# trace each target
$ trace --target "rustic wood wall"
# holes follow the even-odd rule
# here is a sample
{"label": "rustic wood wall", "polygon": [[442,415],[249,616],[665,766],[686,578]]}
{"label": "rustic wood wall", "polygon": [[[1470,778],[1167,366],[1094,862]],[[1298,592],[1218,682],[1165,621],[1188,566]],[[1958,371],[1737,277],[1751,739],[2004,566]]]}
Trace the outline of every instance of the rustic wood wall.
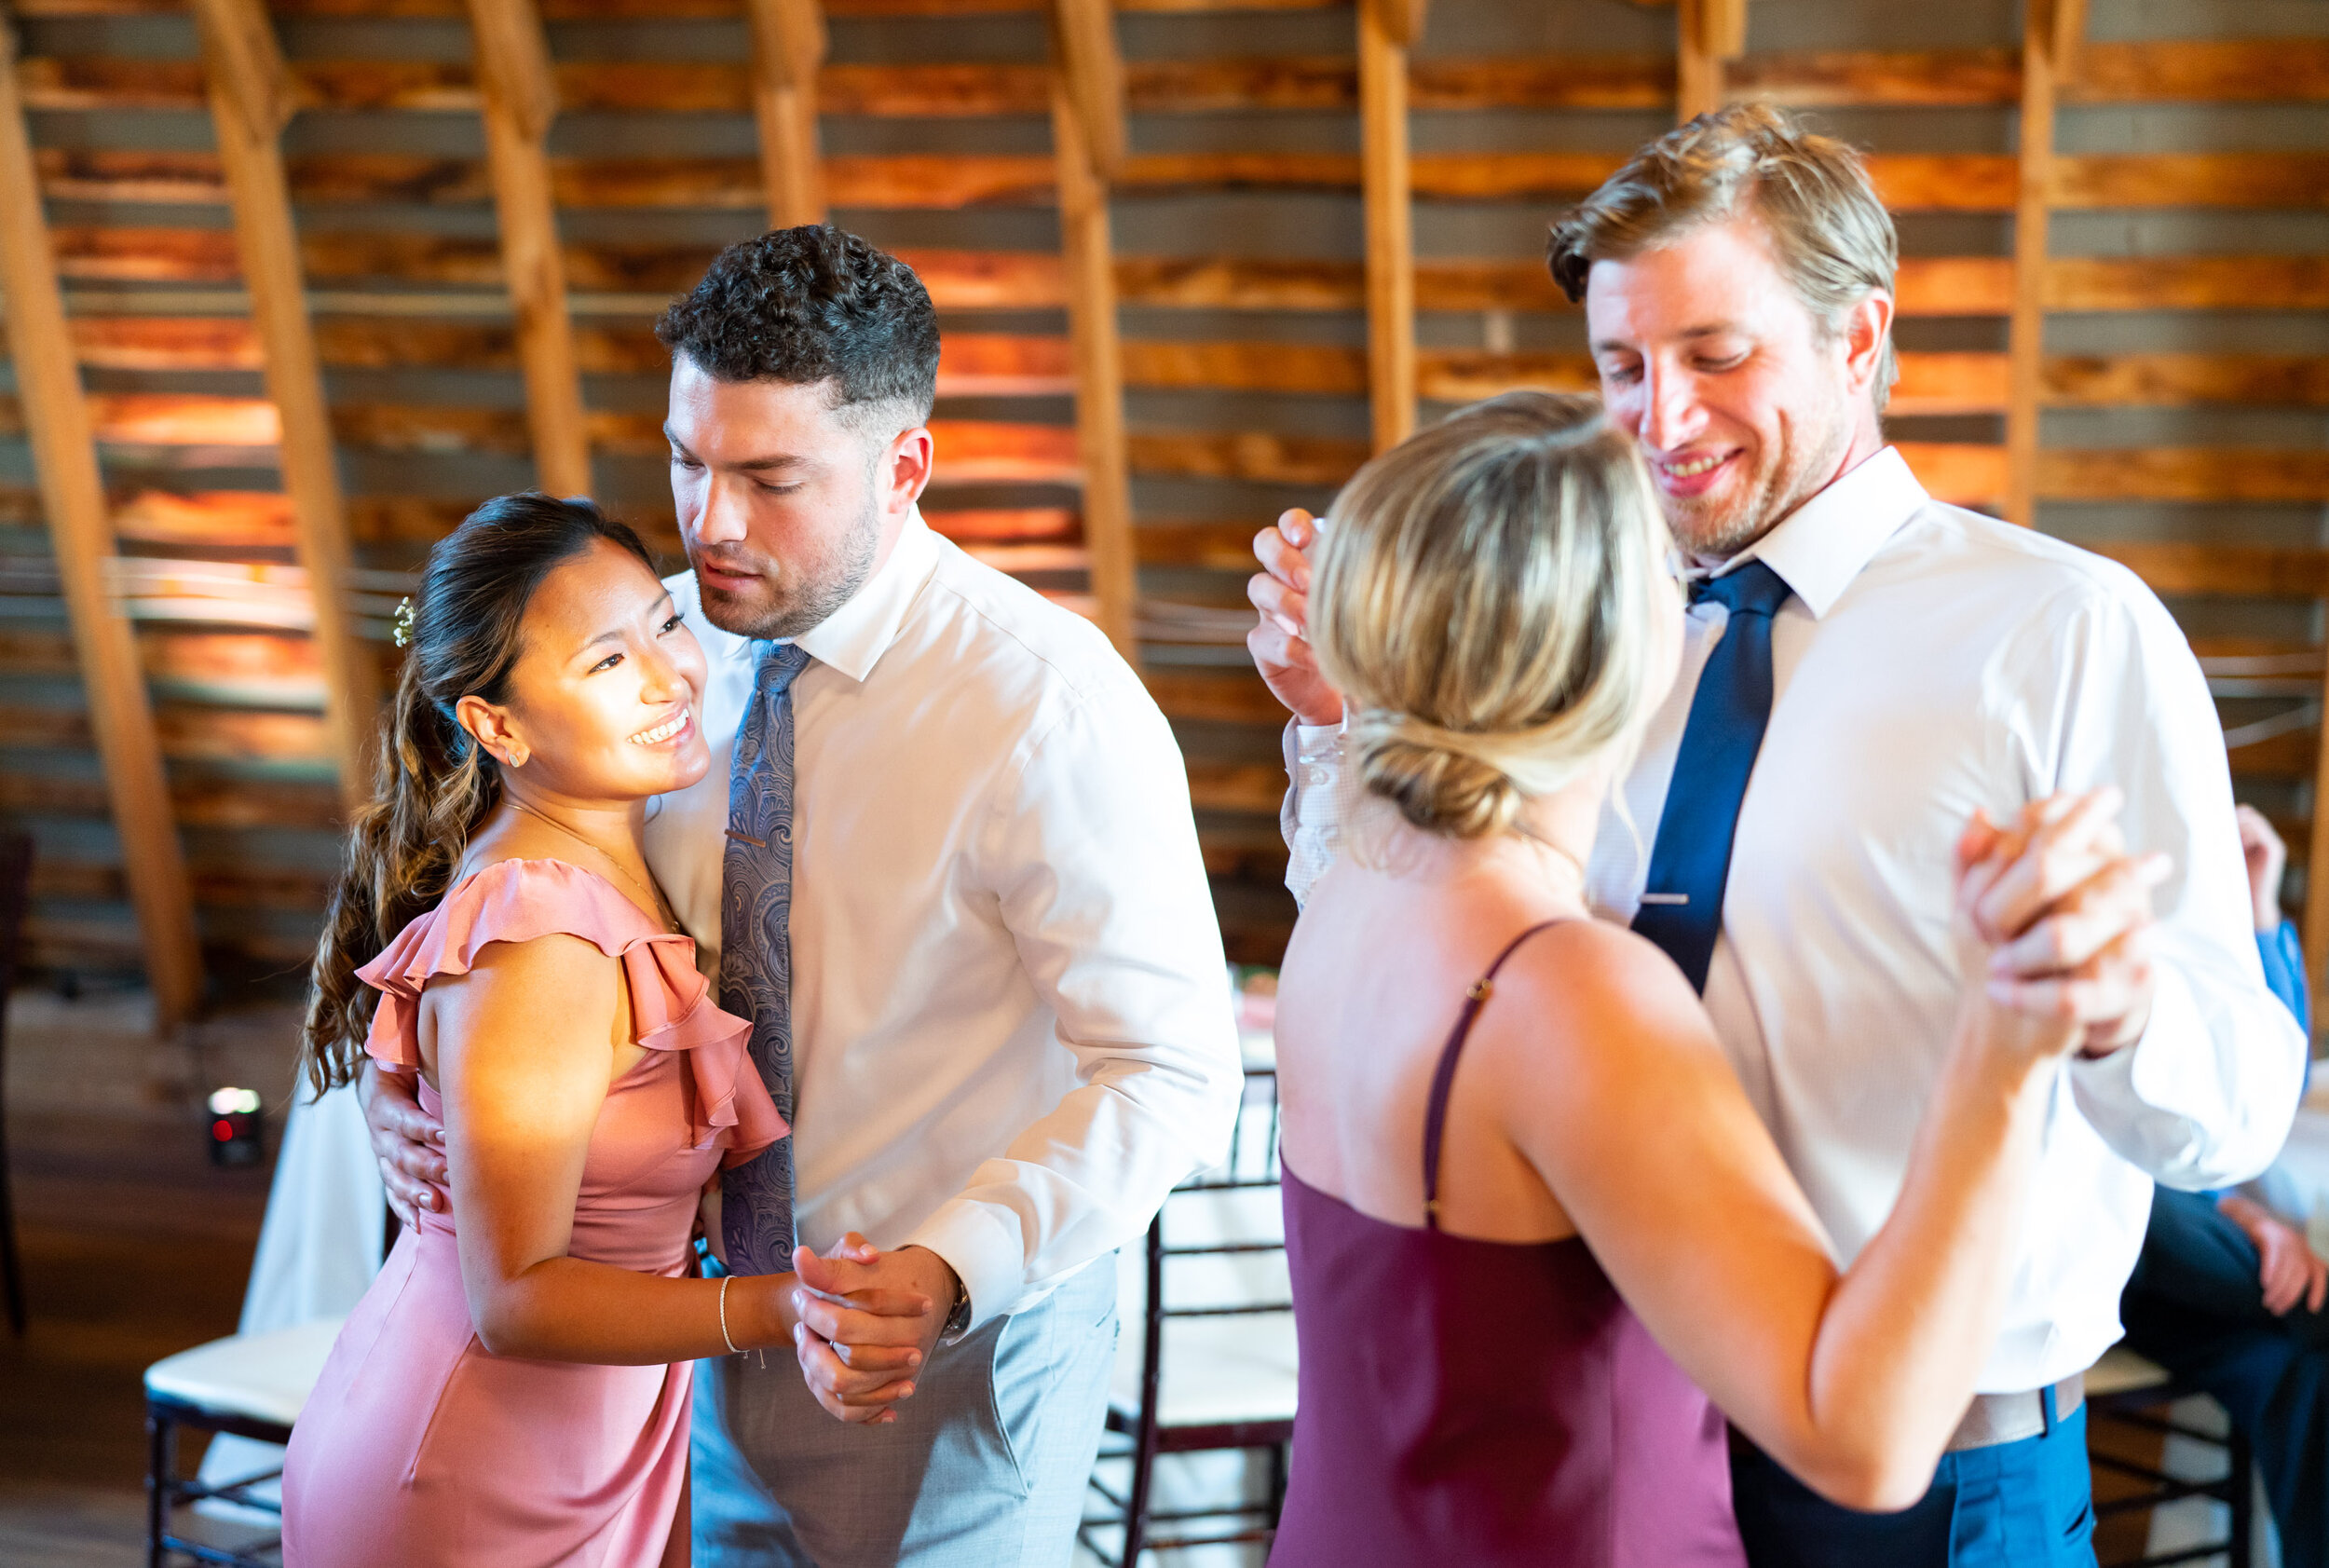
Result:
{"label": "rustic wood wall", "polygon": [[[929,281],[947,330],[933,522],[989,559],[1096,616],[1132,650],[1181,732],[1232,954],[1267,961],[1291,923],[1275,830],[1277,715],[1244,659],[1241,583],[1251,533],[1285,504],[1320,506],[1369,449],[1445,407],[1514,385],[1590,386],[1579,328],[1541,264],[1546,220],[1692,102],[1755,93],[1817,110],[1827,128],[1866,146],[1905,239],[1894,435],[1938,494],[2004,511],[2129,560],[2171,599],[2217,677],[2241,787],[2289,831],[2302,867],[2319,746],[2329,283],[2329,7],[2300,0],[1967,0],[1944,7],[1855,0],[1566,0],[1558,4],[1163,0],[1,0],[17,20],[18,67],[119,553],[103,573],[134,625],[206,954],[217,975],[296,968],[313,939],[346,753],[325,704],[387,663],[385,615],[426,545],[482,496],[544,481],[593,491],[674,549],[658,433],[665,365],[647,323],[720,244],[819,209],[911,259]],[[135,854],[116,831],[21,417],[0,401],[0,810],[34,824],[44,851],[34,943],[50,966],[136,965]],[[284,306],[283,256],[296,258],[317,372],[266,360],[303,326]],[[266,251],[269,130],[295,236]],[[336,498],[295,460],[304,427],[336,446]],[[306,568],[321,563],[345,587],[320,614]]]}

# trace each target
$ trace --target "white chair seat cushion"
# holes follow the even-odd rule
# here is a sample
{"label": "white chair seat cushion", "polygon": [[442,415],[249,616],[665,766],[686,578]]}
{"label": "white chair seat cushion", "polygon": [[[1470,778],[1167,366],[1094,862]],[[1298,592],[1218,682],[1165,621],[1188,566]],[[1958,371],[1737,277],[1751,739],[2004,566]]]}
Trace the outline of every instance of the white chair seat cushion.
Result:
{"label": "white chair seat cushion", "polygon": [[2171,1373],[2129,1349],[2122,1344],[2106,1351],[2095,1366],[2085,1376],[2085,1390],[2089,1397],[2105,1397],[2164,1385],[2172,1381]]}
{"label": "white chair seat cushion", "polygon": [[219,1339],[162,1359],[148,1368],[143,1378],[147,1393],[211,1411],[288,1426],[297,1419],[346,1319],[328,1316],[274,1331]]}
{"label": "white chair seat cushion", "polygon": [[[1290,1420],[1295,1412],[1297,1382],[1296,1329],[1290,1313],[1211,1316],[1164,1320],[1159,1421],[1164,1428]],[[1111,1401],[1125,1417],[1137,1418],[1141,1388],[1141,1322],[1136,1314],[1125,1316],[1111,1389]]]}

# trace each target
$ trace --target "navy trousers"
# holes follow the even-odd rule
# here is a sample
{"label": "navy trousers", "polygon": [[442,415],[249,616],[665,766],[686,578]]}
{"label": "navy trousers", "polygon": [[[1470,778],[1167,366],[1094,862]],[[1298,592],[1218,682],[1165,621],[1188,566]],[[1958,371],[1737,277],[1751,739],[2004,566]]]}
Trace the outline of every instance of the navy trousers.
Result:
{"label": "navy trousers", "polygon": [[1944,1455],[1926,1497],[1898,1514],[1862,1513],[1825,1501],[1768,1457],[1742,1443],[1734,1443],[1733,1479],[1736,1509],[1750,1568],[2094,1568],[2092,1512],[2084,1406],[2065,1420],[2053,1420],[2051,1390],[2045,1392],[2050,1423],[2043,1436]]}
{"label": "navy trousers", "polygon": [[2263,1307],[2257,1252],[2239,1227],[2216,1210],[2211,1196],[2162,1189],[2157,1192],[2145,1248],[2120,1304],[2131,1348],[2217,1398],[2251,1442],[2279,1530],[2283,1568],[2329,1568],[2329,1316],[2311,1313],[2301,1303],[2279,1317]]}

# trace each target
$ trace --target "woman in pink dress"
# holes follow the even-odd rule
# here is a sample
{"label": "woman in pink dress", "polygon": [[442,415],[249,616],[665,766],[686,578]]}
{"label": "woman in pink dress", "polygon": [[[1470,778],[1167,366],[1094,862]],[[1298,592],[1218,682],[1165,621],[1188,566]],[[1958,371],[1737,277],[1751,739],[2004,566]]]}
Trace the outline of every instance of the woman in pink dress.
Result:
{"label": "woman in pink dress", "polygon": [[488,503],[430,552],[373,804],[361,813],[315,969],[304,1066],[317,1086],[347,1083],[370,1057],[420,1074],[422,1103],[443,1117],[452,1197],[407,1230],[343,1331],[293,1436],[283,1478],[288,1568],[684,1564],[692,1360],[791,1343],[793,1276],[690,1278],[699,1205],[719,1170],[786,1134],[747,1052],[748,1023],[718,1009],[640,852],[644,801],[700,780],[710,762],[695,720],[704,661],[634,535],[585,502],[518,495]]}

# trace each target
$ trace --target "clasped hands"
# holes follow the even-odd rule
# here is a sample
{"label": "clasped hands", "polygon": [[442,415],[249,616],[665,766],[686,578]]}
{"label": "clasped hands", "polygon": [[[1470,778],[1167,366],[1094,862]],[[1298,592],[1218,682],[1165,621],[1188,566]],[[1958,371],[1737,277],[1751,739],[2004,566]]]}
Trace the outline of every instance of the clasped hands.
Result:
{"label": "clasped hands", "polygon": [[910,1246],[884,1252],[852,1231],[823,1257],[805,1247],[795,1249],[797,1285],[790,1293],[795,1347],[808,1388],[828,1412],[847,1423],[888,1425],[897,1421],[896,1405],[915,1393],[917,1377],[936,1346],[955,1299],[957,1276],[948,1263],[926,1248]]}
{"label": "clasped hands", "polygon": [[[914,1245],[884,1252],[851,1232],[823,1257],[804,1247],[795,1250],[796,1274],[754,1281],[775,1296],[772,1317],[791,1338],[808,1387],[823,1407],[840,1421],[855,1424],[894,1424],[896,1405],[915,1393],[916,1381],[939,1340],[956,1296],[957,1279],[949,1264],[927,1248]],[[361,1080],[366,1119],[389,1206],[402,1225],[414,1226],[417,1211],[444,1212],[449,1178],[443,1125],[419,1106],[411,1074],[382,1072],[373,1065]]]}
{"label": "clasped hands", "polygon": [[2124,795],[2114,785],[2081,793],[2060,793],[2030,803],[2002,827],[1978,809],[1956,848],[1958,878],[1955,919],[1961,945],[1982,964],[1985,998],[2092,1058],[2107,1056],[2138,1041],[2147,1022],[2156,983],[2149,947],[2153,891],[2172,869],[2165,854],[2130,855],[2117,821]]}

